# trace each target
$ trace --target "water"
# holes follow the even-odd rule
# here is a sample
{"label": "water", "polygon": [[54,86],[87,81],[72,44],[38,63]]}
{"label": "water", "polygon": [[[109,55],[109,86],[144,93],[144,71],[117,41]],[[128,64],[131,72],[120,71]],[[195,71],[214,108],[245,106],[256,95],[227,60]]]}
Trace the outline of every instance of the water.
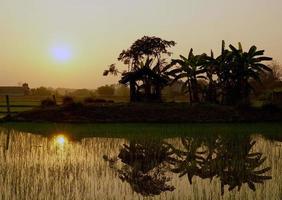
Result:
{"label": "water", "polygon": [[258,199],[277,200],[282,199],[282,179],[281,175],[282,161],[282,142],[267,139],[259,134],[234,137],[221,135],[213,136],[142,139],[104,138],[87,138],[75,141],[68,140],[67,136],[58,133],[59,137],[48,138],[30,133],[16,131],[12,129],[0,129],[0,199],[6,200],[13,199],[87,199],[195,199]]}

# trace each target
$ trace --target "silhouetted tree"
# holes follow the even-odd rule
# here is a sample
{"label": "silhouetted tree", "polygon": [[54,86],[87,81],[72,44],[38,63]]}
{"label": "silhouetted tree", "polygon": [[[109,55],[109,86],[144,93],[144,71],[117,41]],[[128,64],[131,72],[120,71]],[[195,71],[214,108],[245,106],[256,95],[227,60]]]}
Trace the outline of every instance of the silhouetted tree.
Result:
{"label": "silhouetted tree", "polygon": [[202,75],[205,71],[206,70],[202,67],[203,65],[205,60],[205,54],[199,55],[194,55],[193,53],[193,49],[191,49],[187,58],[181,55],[180,56],[181,59],[173,59],[170,65],[169,65],[164,69],[167,76],[172,76],[174,80],[172,83],[181,79],[185,80],[184,84],[185,84],[189,93],[190,103],[196,102],[200,102],[199,96],[198,78],[206,79],[206,77]]}
{"label": "silhouetted tree", "polygon": [[[137,40],[132,44],[130,48],[121,52],[118,58],[118,60],[123,62],[124,64],[128,65],[129,69],[128,71],[134,71],[140,68],[140,64],[148,59],[152,59],[153,61],[157,60],[157,62],[161,62],[161,57],[162,55],[166,55],[170,56],[171,54],[172,53],[167,50],[169,47],[175,46],[176,43],[173,41],[169,41],[161,39],[162,38],[145,36],[142,38]],[[158,71],[161,71],[160,66],[159,67]]]}
{"label": "silhouetted tree", "polygon": [[253,46],[246,52],[244,52],[240,43],[238,49],[231,45],[229,46],[231,50],[231,55],[228,60],[229,64],[225,66],[229,69],[225,71],[225,79],[223,79],[223,88],[225,92],[225,98],[224,100],[226,104],[235,104],[239,102],[248,102],[249,100],[250,93],[252,89],[250,82],[252,80],[259,82],[261,81],[260,74],[266,71],[271,71],[271,69],[261,62],[272,60],[272,58],[263,56],[265,50],[257,50],[257,46]]}
{"label": "silhouetted tree", "polygon": [[[169,41],[156,37],[143,36],[145,37],[139,39],[132,44],[130,48],[121,52],[118,58],[118,60],[122,62],[128,66],[128,70],[124,72],[120,72],[117,68],[115,64],[110,65],[108,69],[104,71],[103,75],[114,74],[112,75],[122,74],[122,79],[131,79],[125,84],[129,83],[131,92],[131,100],[135,101],[142,98],[138,98],[138,91],[140,87],[144,88],[146,98],[150,96],[150,88],[154,87],[155,95],[160,101],[161,95],[161,91],[164,86],[164,81],[154,82],[154,86],[151,86],[152,82],[146,73],[149,71],[145,70],[141,80],[140,79],[136,80],[134,72],[137,72],[138,75],[144,71],[138,71],[145,67],[148,68],[154,73],[159,76],[164,76],[163,69],[165,65],[165,60],[161,57],[164,55],[169,56],[172,54],[167,49],[177,44],[173,41]],[[142,86],[138,85],[137,81],[142,81]]]}
{"label": "silhouetted tree", "polygon": [[198,79],[208,79],[208,86],[206,90],[206,100],[214,103],[218,101],[217,97],[221,95],[221,102],[224,104],[228,104],[232,105],[240,103],[245,103],[249,101],[249,97],[252,89],[251,82],[254,81],[261,82],[260,78],[262,73],[271,71],[271,69],[262,62],[272,60],[272,58],[263,56],[265,50],[257,50],[257,46],[253,46],[246,52],[244,52],[240,43],[238,49],[231,45],[229,45],[230,50],[225,49],[225,43],[223,40],[222,45],[221,55],[215,58],[212,51],[210,56],[205,55],[207,54],[195,55],[194,56],[192,48],[187,58],[180,55],[181,59],[173,60],[165,69],[167,75],[174,77],[174,80],[185,79],[190,98],[190,102],[199,102],[199,88]]}

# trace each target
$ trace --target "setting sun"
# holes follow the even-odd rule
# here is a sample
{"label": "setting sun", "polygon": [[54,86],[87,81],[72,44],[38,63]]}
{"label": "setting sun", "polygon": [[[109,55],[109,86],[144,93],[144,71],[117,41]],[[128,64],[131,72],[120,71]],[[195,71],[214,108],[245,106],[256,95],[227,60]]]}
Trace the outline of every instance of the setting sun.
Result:
{"label": "setting sun", "polygon": [[64,62],[62,63],[69,61],[72,57],[72,53],[69,47],[65,46],[55,46],[51,48],[51,54],[53,58],[54,59],[58,62]]}

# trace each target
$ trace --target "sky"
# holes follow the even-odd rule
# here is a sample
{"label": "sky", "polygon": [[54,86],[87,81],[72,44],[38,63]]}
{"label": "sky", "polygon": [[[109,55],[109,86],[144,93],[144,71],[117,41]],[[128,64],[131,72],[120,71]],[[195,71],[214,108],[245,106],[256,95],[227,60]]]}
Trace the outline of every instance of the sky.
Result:
{"label": "sky", "polygon": [[112,63],[117,63],[117,57],[122,50],[129,48],[134,41],[145,35],[161,37],[163,39],[176,41],[177,45],[171,49],[173,53],[172,58],[177,58],[179,54],[187,55],[191,47],[197,53],[209,53],[211,48],[218,54],[223,39],[228,43],[236,44],[240,41],[247,50],[253,43],[260,49],[265,49],[266,56],[271,56],[278,62],[282,62],[282,0],[276,0],[159,0],[49,0],[0,0],[0,85],[17,85],[26,81],[31,87],[47,86],[52,87],[81,88],[95,88],[102,85],[116,83],[119,77],[106,77],[102,76],[103,71]]}

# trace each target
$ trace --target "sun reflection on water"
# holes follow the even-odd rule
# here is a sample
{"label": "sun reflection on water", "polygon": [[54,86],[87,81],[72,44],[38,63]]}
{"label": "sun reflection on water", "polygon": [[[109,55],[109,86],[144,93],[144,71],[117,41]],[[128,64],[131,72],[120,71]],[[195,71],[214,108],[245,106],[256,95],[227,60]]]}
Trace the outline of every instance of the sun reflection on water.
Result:
{"label": "sun reflection on water", "polygon": [[54,144],[58,147],[62,148],[68,143],[68,139],[65,135],[61,134],[57,135],[54,137]]}

